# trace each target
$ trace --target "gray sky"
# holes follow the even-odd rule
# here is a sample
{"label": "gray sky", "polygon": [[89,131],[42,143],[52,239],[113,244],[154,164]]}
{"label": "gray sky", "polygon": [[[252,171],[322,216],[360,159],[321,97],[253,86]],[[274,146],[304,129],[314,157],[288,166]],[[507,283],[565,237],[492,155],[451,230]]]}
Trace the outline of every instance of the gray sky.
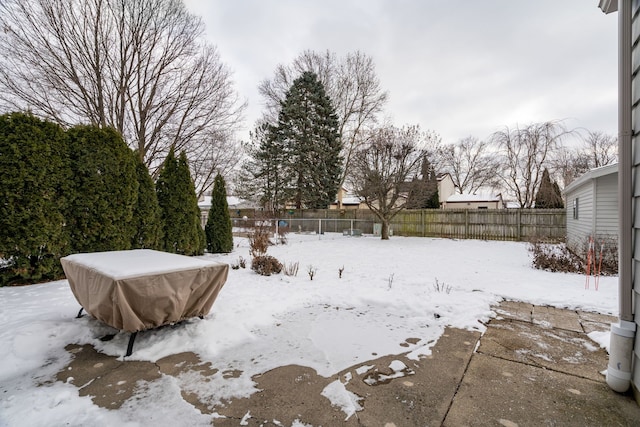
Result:
{"label": "gray sky", "polygon": [[358,50],[372,57],[383,89],[390,93],[385,112],[395,125],[416,124],[439,133],[447,144],[470,135],[483,139],[506,126],[551,120],[564,120],[569,129],[581,127],[617,135],[617,13],[606,15],[600,11],[596,0],[236,0],[186,0],[187,8],[204,19],[208,39],[217,46],[222,59],[231,69],[240,96],[248,101],[245,126],[249,130],[262,113],[262,100],[257,91],[258,82],[272,77],[277,64],[288,64],[305,49],[321,52],[329,50],[340,56]]}

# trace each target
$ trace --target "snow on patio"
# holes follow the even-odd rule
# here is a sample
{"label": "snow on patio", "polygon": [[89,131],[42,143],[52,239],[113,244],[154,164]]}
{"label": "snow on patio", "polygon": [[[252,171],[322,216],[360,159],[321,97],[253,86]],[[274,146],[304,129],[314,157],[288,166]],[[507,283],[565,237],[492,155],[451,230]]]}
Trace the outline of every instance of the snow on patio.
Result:
{"label": "snow on patio", "polygon": [[[271,246],[269,253],[284,263],[299,262],[298,276],[275,275],[263,278],[247,268],[232,271],[211,311],[204,320],[194,319],[173,327],[139,333],[131,360],[155,361],[171,354],[192,351],[221,371],[206,382],[193,377],[166,378],[140,386],[136,397],[115,412],[95,406],[89,397],[79,397],[75,385],[52,382],[57,372],[69,363],[71,356],[64,348],[69,343],[93,345],[99,352],[122,357],[129,334],[120,334],[105,343],[99,338],[115,331],[90,317],[74,318],[79,308],[65,281],[21,287],[0,288],[0,321],[3,326],[0,335],[0,425],[110,424],[141,425],[147,413],[162,414],[167,421],[179,419],[190,425],[209,425],[215,416],[202,414],[181,399],[176,382],[207,398],[212,405],[226,398],[248,396],[256,391],[251,376],[277,367],[295,364],[311,367],[325,377],[380,356],[409,352],[413,359],[428,354],[446,326],[484,331],[483,323],[495,315],[489,306],[503,299],[617,315],[617,277],[601,277],[598,290],[585,288],[585,276],[533,270],[526,243],[393,237],[388,242],[372,237],[348,237],[337,234],[315,235],[290,234],[286,245]],[[236,248],[232,254],[204,256],[235,265],[240,257],[249,260],[248,241],[236,237]],[[242,374],[226,379],[221,373],[232,369]],[[327,397],[340,396],[339,390],[327,390]],[[308,269],[318,270],[311,281]],[[343,395],[346,404],[357,404]],[[600,342],[609,342],[605,334]],[[337,275],[343,266],[342,279]]]}

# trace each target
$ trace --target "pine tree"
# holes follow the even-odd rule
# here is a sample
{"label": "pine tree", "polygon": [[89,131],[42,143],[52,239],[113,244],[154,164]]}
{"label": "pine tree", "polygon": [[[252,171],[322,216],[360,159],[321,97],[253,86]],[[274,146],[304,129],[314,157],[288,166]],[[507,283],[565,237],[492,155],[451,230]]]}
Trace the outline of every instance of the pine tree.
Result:
{"label": "pine tree", "polygon": [[67,131],[67,140],[71,161],[71,170],[73,174],[73,185],[67,217],[67,225],[70,235],[72,252],[92,252],[130,249],[134,233],[133,222],[133,213],[138,199],[138,186],[134,157],[119,133],[111,128],[99,128],[95,126],[75,126]]}
{"label": "pine tree", "polygon": [[181,153],[179,159],[176,159],[174,150],[172,147],[161,169],[156,186],[157,197],[160,208],[163,231],[162,249],[169,252],[187,255],[201,255],[204,251],[206,241],[201,224],[200,211],[198,206],[194,183],[191,177],[185,153]]}
{"label": "pine tree", "polygon": [[565,205],[564,206],[564,201],[562,195],[562,191],[561,191],[559,186],[556,181],[553,181],[553,189],[555,194],[556,204],[556,208],[560,209],[564,209]]}
{"label": "pine tree", "polygon": [[211,207],[208,216],[205,232],[207,240],[207,251],[210,253],[230,253],[233,249],[233,242],[232,227],[227,200],[226,188],[225,181],[219,173],[215,178],[211,199]]}
{"label": "pine tree", "polygon": [[416,177],[406,186],[409,188],[406,207],[408,209],[436,209],[440,207],[439,200],[437,177],[434,168],[426,157],[422,160],[421,170],[421,174],[420,178]]}
{"label": "pine tree", "polygon": [[551,181],[548,170],[545,167],[543,173],[538,191],[535,198],[535,208],[540,209],[559,209],[564,207],[564,205],[558,184]]}
{"label": "pine tree", "polygon": [[134,155],[136,164],[136,169],[138,184],[138,195],[137,202],[134,209],[133,220],[134,233],[132,243],[132,248],[161,249],[162,226],[160,214],[160,209],[155,189],[155,185],[146,166],[142,161],[139,155],[135,151]]}
{"label": "pine tree", "polygon": [[330,100],[322,84],[313,72],[304,72],[293,84],[287,93],[280,112],[272,141],[273,147],[281,152],[283,161],[280,166],[284,181],[283,188],[285,199],[294,203],[297,208],[325,208],[334,201],[339,185],[342,165],[341,150],[341,141],[339,136],[337,116]]}
{"label": "pine tree", "polygon": [[62,274],[58,258],[69,253],[68,236],[64,227],[64,214],[66,207],[67,186],[70,176],[64,131],[56,124],[38,119],[30,115],[19,113],[0,115],[0,286],[15,283],[29,283],[52,279]]}
{"label": "pine tree", "polygon": [[276,213],[285,207],[287,201],[283,194],[283,178],[282,167],[284,163],[284,148],[276,143],[274,127],[266,123],[260,123],[250,134],[250,141],[245,148],[249,156],[242,165],[235,182],[235,191],[241,198],[259,200],[260,206],[268,211]]}

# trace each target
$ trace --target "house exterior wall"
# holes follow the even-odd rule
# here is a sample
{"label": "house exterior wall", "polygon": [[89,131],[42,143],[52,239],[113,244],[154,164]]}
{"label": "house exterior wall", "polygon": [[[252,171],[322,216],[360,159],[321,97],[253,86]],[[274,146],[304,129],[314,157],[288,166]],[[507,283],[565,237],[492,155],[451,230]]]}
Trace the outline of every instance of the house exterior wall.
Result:
{"label": "house exterior wall", "polygon": [[[638,44],[640,40],[640,1],[634,0],[631,5],[632,23],[631,27],[632,37],[631,43],[632,49],[631,55],[632,69],[632,85],[631,113],[632,129],[636,130],[632,138],[632,176],[635,182],[632,186],[633,195],[632,206],[636,218],[632,219],[633,227],[633,238],[635,242],[633,253],[632,269],[634,270],[633,278],[633,299],[635,300],[634,315],[636,326],[636,331],[640,331],[640,213],[640,137],[637,132],[640,127],[640,109],[639,105],[640,97],[640,78],[636,72],[640,67],[640,48]],[[636,400],[640,403],[640,333],[636,332],[635,338],[634,363],[632,382],[635,389]]]}
{"label": "house exterior wall", "polygon": [[[567,235],[566,244],[568,248],[578,255],[584,255],[585,244],[588,240],[589,236],[593,234],[594,226],[594,182],[590,180],[566,193],[567,219]],[[577,208],[577,215],[573,212]]]}
{"label": "house exterior wall", "polygon": [[597,214],[595,226],[595,234],[599,236],[617,236],[619,231],[618,196],[618,173],[608,174],[595,180],[596,194],[595,207]]}
{"label": "house exterior wall", "polygon": [[[589,237],[593,237],[599,245],[602,244],[610,250],[617,251],[618,245],[619,223],[618,192],[618,164],[613,164],[589,171],[571,184],[565,190],[565,194],[567,210],[567,246],[575,253],[581,256],[585,256]],[[578,216],[576,219],[574,211],[577,204]]]}
{"label": "house exterior wall", "polygon": [[446,173],[438,181],[438,193],[441,207],[443,207],[444,201],[456,192],[456,187],[450,174]]}

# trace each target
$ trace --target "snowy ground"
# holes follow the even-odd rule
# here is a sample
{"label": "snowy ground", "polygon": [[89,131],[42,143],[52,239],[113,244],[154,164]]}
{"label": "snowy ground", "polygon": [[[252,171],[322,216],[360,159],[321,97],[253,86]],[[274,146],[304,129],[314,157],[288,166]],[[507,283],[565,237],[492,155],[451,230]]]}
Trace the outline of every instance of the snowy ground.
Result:
{"label": "snowy ground", "polygon": [[[410,352],[413,357],[428,353],[446,326],[484,331],[483,323],[493,316],[490,305],[504,299],[617,315],[617,277],[601,277],[597,292],[592,279],[587,291],[584,275],[552,273],[532,269],[526,243],[393,237],[388,242],[372,237],[346,237],[338,234],[316,235],[289,234],[289,244],[270,247],[269,253],[286,264],[299,262],[298,276],[259,277],[250,268],[233,270],[208,317],[185,322],[178,327],[139,334],[131,360],[155,361],[170,354],[192,351],[221,371],[228,369],[243,371],[239,378],[216,376],[207,383],[188,378],[165,378],[152,384],[141,384],[137,397],[116,412],[96,407],[89,397],[79,397],[76,386],[50,381],[71,359],[64,347],[69,343],[90,344],[105,354],[122,356],[129,334],[119,334],[109,343],[98,340],[112,330],[88,316],[75,320],[79,307],[65,281],[22,287],[0,288],[0,426],[73,425],[142,425],[146,412],[162,413],[170,426],[178,419],[185,425],[210,425],[213,416],[200,413],[174,393],[178,381],[188,382],[194,391],[215,401],[234,396],[247,396],[256,391],[251,376],[289,363],[312,367],[326,378],[341,370],[382,355]],[[205,256],[236,265],[240,257],[249,260],[247,240],[235,238],[236,248],[232,254]],[[408,348],[400,346],[409,337],[421,337],[421,341]],[[603,344],[609,343],[607,333],[596,338]],[[311,281],[308,270],[317,270]],[[332,390],[325,390],[327,397],[332,400]]]}

